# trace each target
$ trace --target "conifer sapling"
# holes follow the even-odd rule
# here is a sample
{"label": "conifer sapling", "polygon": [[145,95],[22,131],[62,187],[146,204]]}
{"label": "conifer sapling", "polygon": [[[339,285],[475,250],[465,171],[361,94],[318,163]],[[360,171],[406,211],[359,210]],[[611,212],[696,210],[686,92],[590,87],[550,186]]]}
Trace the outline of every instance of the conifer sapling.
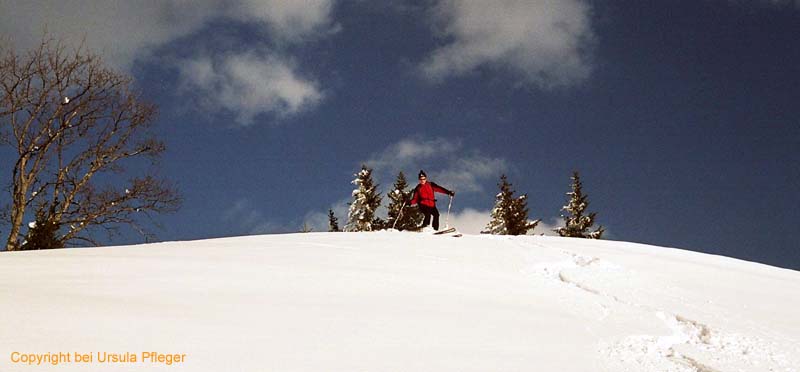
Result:
{"label": "conifer sapling", "polygon": [[329,232],[340,232],[340,229],[338,223],[338,218],[334,216],[334,211],[331,209],[329,209],[329,215],[328,213],[329,221]]}
{"label": "conifer sapling", "polygon": [[406,190],[408,185],[404,173],[400,171],[393,186],[393,190],[388,195],[390,202],[388,209],[388,219],[386,223],[388,228],[394,228],[398,230],[416,230],[422,222],[423,217],[418,208],[413,208],[409,205],[411,196],[411,192]]}
{"label": "conifer sapling", "polygon": [[583,238],[600,239],[604,231],[602,226],[598,227],[595,231],[589,232],[590,227],[594,224],[596,215],[594,212],[584,215],[589,203],[588,196],[583,194],[582,189],[582,184],[580,180],[579,173],[575,170],[572,177],[571,191],[567,193],[569,200],[568,204],[561,209],[568,213],[562,216],[565,222],[565,226],[555,230],[561,237],[576,237]]}
{"label": "conifer sapling", "polygon": [[352,199],[348,215],[348,221],[345,227],[345,231],[353,232],[372,231],[379,229],[382,222],[375,214],[381,203],[381,198],[372,179],[372,170],[365,165],[362,165],[362,169],[354,175],[356,178],[351,183],[357,186],[352,193]]}
{"label": "conifer sapling", "polygon": [[505,175],[501,175],[501,181],[498,185],[501,191],[496,195],[495,207],[492,209],[491,216],[492,218],[486,228],[490,234],[499,235],[525,235],[529,230],[533,230],[541,220],[532,221],[528,220],[527,194],[524,194],[517,198],[514,197],[514,192]]}

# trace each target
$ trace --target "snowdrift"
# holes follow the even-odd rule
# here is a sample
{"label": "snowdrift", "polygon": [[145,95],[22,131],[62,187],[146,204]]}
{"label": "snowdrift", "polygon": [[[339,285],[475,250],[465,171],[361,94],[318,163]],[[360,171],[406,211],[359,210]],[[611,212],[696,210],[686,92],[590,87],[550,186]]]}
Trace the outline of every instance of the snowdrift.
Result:
{"label": "snowdrift", "polygon": [[800,365],[800,272],[689,251],[618,242],[546,237],[465,236],[460,238],[396,232],[373,233],[321,233],[259,236],[121,247],[0,253],[0,371],[705,371],[797,371]]}

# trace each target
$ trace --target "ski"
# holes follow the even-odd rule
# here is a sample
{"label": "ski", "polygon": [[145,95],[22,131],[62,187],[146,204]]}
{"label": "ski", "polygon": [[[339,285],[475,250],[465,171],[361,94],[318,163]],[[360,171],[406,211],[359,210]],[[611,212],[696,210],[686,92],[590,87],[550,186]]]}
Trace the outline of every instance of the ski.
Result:
{"label": "ski", "polygon": [[457,238],[463,236],[463,234],[458,231],[454,228],[448,228],[438,232],[433,233],[435,234],[433,235],[443,235]]}
{"label": "ski", "polygon": [[459,232],[454,228],[448,228],[441,231],[429,232],[428,232],[421,230],[403,230],[406,232],[435,235],[443,235],[454,237],[459,237],[463,236],[463,234]]}
{"label": "ski", "polygon": [[439,231],[432,233],[435,235],[440,235],[454,232],[457,230],[454,228],[448,228],[441,231]]}

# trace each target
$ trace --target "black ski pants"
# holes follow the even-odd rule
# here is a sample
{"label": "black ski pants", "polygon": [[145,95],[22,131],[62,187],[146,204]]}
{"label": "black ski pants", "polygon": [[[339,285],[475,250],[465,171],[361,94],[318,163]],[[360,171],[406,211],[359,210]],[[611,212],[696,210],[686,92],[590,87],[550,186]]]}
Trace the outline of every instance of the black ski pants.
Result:
{"label": "black ski pants", "polygon": [[435,230],[439,230],[439,211],[435,206],[431,207],[420,204],[419,207],[424,216],[424,218],[422,226],[423,228],[427,226],[431,223],[431,216],[432,218],[432,226]]}

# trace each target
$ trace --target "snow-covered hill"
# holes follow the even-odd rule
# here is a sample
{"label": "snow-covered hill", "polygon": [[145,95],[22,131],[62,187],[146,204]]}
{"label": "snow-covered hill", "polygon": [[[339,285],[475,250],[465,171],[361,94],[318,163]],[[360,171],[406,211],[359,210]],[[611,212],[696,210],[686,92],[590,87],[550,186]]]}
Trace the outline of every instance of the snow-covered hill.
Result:
{"label": "snow-covered hill", "polygon": [[[627,243],[546,237],[465,236],[457,238],[398,232],[273,235],[123,247],[0,253],[0,371],[703,371],[800,371],[800,272],[687,251]],[[75,353],[92,355],[92,362],[75,362]],[[128,362],[109,363],[107,353],[115,353]],[[178,354],[168,366],[165,354]],[[161,353],[162,363],[150,353]]]}

